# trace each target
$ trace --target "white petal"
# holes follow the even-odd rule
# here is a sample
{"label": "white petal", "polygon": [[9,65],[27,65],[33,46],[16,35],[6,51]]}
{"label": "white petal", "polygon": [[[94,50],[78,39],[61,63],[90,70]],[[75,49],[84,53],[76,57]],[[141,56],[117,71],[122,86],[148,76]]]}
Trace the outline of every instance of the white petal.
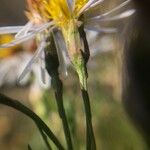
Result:
{"label": "white petal", "polygon": [[34,33],[27,35],[19,39],[14,40],[9,43],[1,45],[0,44],[0,48],[6,48],[14,46],[22,43],[30,39],[34,38],[36,34]]}
{"label": "white petal", "polygon": [[32,65],[37,59],[41,53],[44,49],[45,45],[45,44],[44,40],[43,43],[42,41],[38,49],[35,53],[32,58],[26,66],[22,73],[21,74],[18,80],[19,83],[25,76],[30,70],[31,72],[32,66]]}
{"label": "white petal", "polygon": [[58,58],[59,59],[60,71],[64,74],[62,75],[67,76],[68,75],[67,68],[67,62],[66,62],[64,49],[65,49],[63,38],[63,36],[62,38],[60,33],[55,33],[54,35],[54,39],[57,50]]}
{"label": "white petal", "polygon": [[43,84],[46,84],[46,71],[45,67],[46,69],[45,64],[45,53],[43,50],[40,54],[40,63],[41,73],[41,77]]}
{"label": "white petal", "polygon": [[41,70],[41,75],[42,83],[45,84],[46,84],[46,69],[41,67],[40,66]]}
{"label": "white petal", "polygon": [[117,29],[115,28],[111,28],[99,27],[95,27],[85,26],[85,30],[95,31],[95,32],[108,33],[116,33],[117,31]]}
{"label": "white petal", "polygon": [[78,15],[80,15],[81,14],[93,4],[95,4],[93,3],[97,0],[90,0],[86,3],[88,4],[84,4],[86,5],[79,11]]}
{"label": "white petal", "polygon": [[76,0],[67,0],[67,3],[69,8],[71,12],[73,12],[75,1]]}
{"label": "white petal", "polygon": [[131,0],[126,0],[126,1],[122,3],[116,7],[105,13],[101,15],[99,15],[95,17],[91,18],[92,19],[99,19],[103,17],[105,17],[111,14],[120,9],[128,4]]}
{"label": "white petal", "polygon": [[24,26],[8,26],[6,27],[0,27],[0,35],[3,34],[11,34],[19,32]]}
{"label": "white petal", "polygon": [[41,67],[40,66],[41,71],[41,75],[42,83],[45,84],[46,84],[46,69]]}
{"label": "white petal", "polygon": [[26,36],[29,30],[29,28],[30,30],[33,25],[31,22],[28,22],[15,36],[15,38],[20,38],[21,37]]}
{"label": "white petal", "polygon": [[48,89],[51,85],[51,78],[46,70],[45,71],[46,77],[45,82],[44,84],[42,80],[41,82],[41,67],[40,67],[38,62],[36,63],[34,63],[32,70],[33,74],[35,75],[35,79],[33,85],[34,86],[39,86],[39,84],[42,89],[45,88],[43,89]]}
{"label": "white petal", "polygon": [[0,44],[0,48],[6,48],[14,46],[18,44],[20,44],[26,41],[35,37],[36,35],[37,34],[43,31],[49,27],[51,25],[52,25],[51,21],[50,23],[47,23],[37,28],[36,26],[35,30],[22,37],[18,38],[14,40],[9,43],[8,43],[1,45]]}
{"label": "white petal", "polygon": [[[105,0],[99,0],[97,1],[90,6],[89,8],[95,7],[104,1]],[[88,10],[87,8],[86,10]]]}
{"label": "white petal", "polygon": [[[35,30],[33,30],[33,33],[35,31],[35,32],[41,32],[51,26],[54,25],[54,22],[49,22],[49,23],[46,23],[42,25],[39,27],[38,28],[36,27]],[[53,27],[51,27],[51,31],[53,29]],[[37,28],[37,29],[36,29]]]}
{"label": "white petal", "polygon": [[[0,60],[0,87],[2,84],[7,85],[15,85],[18,78],[18,76],[20,73],[20,72],[24,66],[27,62],[27,61],[31,59],[31,55],[26,52],[22,52],[22,54],[15,55],[11,57]],[[26,77],[23,81],[24,84],[28,82],[29,76],[26,76]]]}
{"label": "white petal", "polygon": [[126,18],[134,14],[136,10],[134,9],[130,9],[132,10],[128,10],[118,15],[111,17],[103,18],[98,21],[112,21],[120,19]]}

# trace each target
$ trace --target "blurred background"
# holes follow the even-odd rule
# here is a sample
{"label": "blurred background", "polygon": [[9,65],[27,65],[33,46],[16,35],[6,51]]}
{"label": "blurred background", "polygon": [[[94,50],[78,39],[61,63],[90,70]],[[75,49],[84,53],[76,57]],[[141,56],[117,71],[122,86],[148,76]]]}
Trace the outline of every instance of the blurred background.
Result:
{"label": "blurred background", "polygon": [[[89,77],[88,81],[89,87],[89,94],[91,99],[91,103],[93,116],[93,122],[98,150],[148,150],[143,138],[133,125],[131,121],[127,116],[122,105],[121,98],[121,85],[122,45],[122,40],[120,37],[120,33],[124,31],[125,26],[132,18],[104,23],[101,25],[107,27],[115,27],[120,32],[114,33],[105,33],[103,32],[99,33],[91,31],[92,32],[87,32],[87,35],[91,51],[91,57],[88,65]],[[61,140],[65,144],[61,121],[58,115],[53,91],[49,84],[46,88],[41,84],[40,79],[38,63],[35,63],[32,67],[31,73],[28,74],[21,83],[16,82],[19,76],[28,62],[32,57],[35,50],[36,50],[36,46],[33,40],[11,48],[1,50],[0,55],[0,92],[12,98],[17,99],[37,113],[50,127]],[[33,149],[40,150],[47,150],[36,127],[32,121],[22,114],[12,109],[2,105],[0,105],[0,150],[26,150],[29,143]],[[85,133],[85,120],[80,92],[76,74],[70,66],[68,69],[69,74],[67,78],[63,78],[64,88],[64,101],[67,114],[71,130],[73,134],[75,148],[80,150],[85,149],[84,145]],[[24,25],[26,22],[26,18],[23,11],[27,8],[24,0],[14,0],[10,2],[9,0],[0,0],[0,26],[15,25]],[[106,0],[104,3],[90,12],[87,16],[106,12],[122,2],[122,0]],[[4,35],[0,37],[0,44],[8,42],[13,39],[13,35]],[[131,8],[131,4],[129,4],[125,9]]]}

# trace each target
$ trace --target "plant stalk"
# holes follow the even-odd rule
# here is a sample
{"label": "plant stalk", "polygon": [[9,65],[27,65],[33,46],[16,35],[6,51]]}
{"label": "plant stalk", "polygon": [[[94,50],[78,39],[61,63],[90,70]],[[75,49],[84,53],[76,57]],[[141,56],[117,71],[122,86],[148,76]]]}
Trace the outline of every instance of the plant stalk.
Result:
{"label": "plant stalk", "polygon": [[[59,77],[59,73],[58,71],[59,65],[59,61],[57,52],[57,48],[58,48],[54,39],[54,33],[48,37],[47,40],[48,41],[51,43],[46,47],[47,51],[45,61],[46,59],[46,68],[48,72],[51,77],[51,80],[53,88],[55,93],[55,97],[58,109],[58,112],[60,117],[62,121],[65,137],[67,145],[67,149],[69,150],[73,150],[73,146],[72,142],[71,135],[68,123],[67,118],[65,111],[63,100],[63,86],[62,82]],[[52,31],[55,32],[57,33],[57,31]]]}
{"label": "plant stalk", "polygon": [[73,146],[71,138],[71,135],[68,123],[67,118],[65,111],[63,100],[63,87],[62,82],[59,78],[59,76],[54,76],[56,77],[52,77],[52,85],[54,85],[55,95],[57,105],[58,109],[59,115],[62,121],[64,132],[67,144],[67,146],[68,150],[73,150]]}
{"label": "plant stalk", "polygon": [[38,127],[42,137],[45,143],[45,145],[46,145],[48,150],[52,150],[52,149],[48,141],[47,136],[46,134],[45,136],[45,134],[42,129],[43,128]]}
{"label": "plant stalk", "polygon": [[[84,30],[84,24],[80,26],[79,29],[80,36],[84,44],[84,51],[81,51],[82,57],[82,61],[84,61],[80,64],[82,64],[82,71],[80,68],[80,73],[81,71],[83,75],[79,74],[79,71],[77,71],[78,73],[80,82],[81,88],[82,97],[84,105],[86,120],[86,144],[87,142],[86,147],[87,145],[86,149],[89,150],[96,150],[96,145],[94,133],[92,123],[92,119],[91,108],[89,96],[87,88],[87,81],[88,75],[87,68],[87,64],[90,57],[90,52],[88,42],[86,36],[86,34]],[[80,20],[84,19],[84,16],[81,16]],[[82,76],[83,77],[81,79],[80,76]]]}
{"label": "plant stalk", "polygon": [[83,89],[81,89],[82,95],[83,100],[84,104],[86,118],[86,122],[87,138],[87,150],[96,150],[96,144],[94,134],[92,123],[92,119],[91,110],[89,96],[87,91]]}

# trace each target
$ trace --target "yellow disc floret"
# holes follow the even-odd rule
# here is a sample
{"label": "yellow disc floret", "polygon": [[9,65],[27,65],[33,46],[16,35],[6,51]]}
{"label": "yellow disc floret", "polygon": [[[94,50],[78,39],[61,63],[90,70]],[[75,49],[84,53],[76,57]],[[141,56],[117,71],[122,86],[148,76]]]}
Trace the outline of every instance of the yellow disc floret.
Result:
{"label": "yellow disc floret", "polygon": [[50,19],[54,20],[57,25],[62,26],[66,23],[67,23],[71,16],[71,12],[70,14],[68,6],[65,0],[44,0],[44,3],[43,3],[47,12],[49,15],[49,19]]}
{"label": "yellow disc floret", "polygon": [[70,19],[77,19],[79,17],[78,14],[79,12],[82,8],[88,1],[89,0],[75,0],[73,4],[74,4],[73,9],[74,10],[70,11],[67,0],[28,0],[28,5],[29,13],[28,11],[27,15],[30,20],[36,20],[36,17],[45,20],[51,20],[55,21],[56,25],[60,27],[62,27],[69,23],[70,21]]}

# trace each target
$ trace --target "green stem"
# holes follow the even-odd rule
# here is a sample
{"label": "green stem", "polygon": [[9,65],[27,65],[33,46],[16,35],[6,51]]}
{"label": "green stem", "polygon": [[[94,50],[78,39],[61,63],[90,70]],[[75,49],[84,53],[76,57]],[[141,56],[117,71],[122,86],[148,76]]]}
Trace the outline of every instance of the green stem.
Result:
{"label": "green stem", "polygon": [[[46,67],[48,72],[52,79],[52,85],[54,89],[55,93],[55,96],[57,104],[59,115],[62,121],[63,125],[63,126],[65,137],[67,144],[68,150],[73,150],[73,146],[71,138],[71,134],[69,128],[68,122],[67,119],[63,102],[63,86],[61,81],[59,77],[59,73],[58,70],[59,66],[59,62],[58,57],[56,44],[54,38],[54,32],[51,36],[50,34],[49,37],[47,39],[48,43],[49,41],[50,43],[46,48],[47,51],[45,61],[46,59]],[[52,31],[57,33],[57,29],[56,31]]]}
{"label": "green stem", "polygon": [[42,128],[43,130],[47,135],[53,142],[57,147],[60,150],[65,150],[64,148],[58,140],[57,138],[50,129],[42,120],[42,119],[31,110],[22,104],[18,101],[16,100],[12,100],[12,99],[5,96],[1,94],[0,95],[0,103],[6,105],[15,109],[21,112],[32,119],[38,127]]}
{"label": "green stem", "polygon": [[84,104],[86,119],[86,142],[87,150],[96,150],[96,146],[94,134],[92,124],[92,119],[90,103],[89,96],[87,90],[87,75],[88,77],[86,66],[83,60],[84,59],[79,58],[75,58],[74,61],[74,66],[78,74],[79,78],[80,84],[82,95],[82,97]]}
{"label": "green stem", "polygon": [[45,145],[46,145],[48,150],[52,150],[52,149],[48,141],[47,137],[43,131],[42,128],[38,127],[42,137],[45,143]]}
{"label": "green stem", "polygon": [[81,53],[82,55],[79,57],[74,57],[73,62],[74,67],[78,75],[80,83],[81,93],[82,91],[82,96],[84,104],[86,119],[86,142],[87,150],[96,150],[96,146],[94,134],[92,124],[92,118],[90,104],[89,96],[87,90],[87,77],[88,75],[85,61],[83,56],[83,53]]}
{"label": "green stem", "polygon": [[68,150],[73,150],[73,146],[71,138],[71,135],[67,119],[64,106],[63,101],[63,86],[61,80],[60,81],[59,76],[55,75],[56,76],[52,77],[52,84],[55,90],[55,96],[57,104],[59,115],[61,119],[63,124],[64,132],[67,144]]}
{"label": "green stem", "polygon": [[85,109],[86,119],[87,137],[87,150],[96,150],[96,144],[94,134],[92,123],[92,119],[91,110],[89,96],[87,91],[83,89],[81,89],[82,95],[83,100]]}
{"label": "green stem", "polygon": [[[94,134],[92,123],[92,117],[91,110],[90,101],[87,89],[87,76],[88,78],[87,66],[86,66],[90,56],[90,52],[88,42],[86,36],[86,34],[84,30],[84,24],[82,24],[79,29],[80,36],[83,41],[84,45],[84,51],[82,53],[82,58],[83,56],[82,60],[83,60],[82,64],[82,68],[81,70],[80,68],[80,73],[82,69],[82,75],[81,73],[80,75],[78,70],[79,78],[81,86],[82,97],[83,99],[85,109],[86,121],[86,126],[87,130],[86,128],[87,134],[87,150],[96,150],[96,144]],[[81,16],[80,20],[84,19],[84,16]],[[82,77],[81,79],[80,77],[81,75]]]}

